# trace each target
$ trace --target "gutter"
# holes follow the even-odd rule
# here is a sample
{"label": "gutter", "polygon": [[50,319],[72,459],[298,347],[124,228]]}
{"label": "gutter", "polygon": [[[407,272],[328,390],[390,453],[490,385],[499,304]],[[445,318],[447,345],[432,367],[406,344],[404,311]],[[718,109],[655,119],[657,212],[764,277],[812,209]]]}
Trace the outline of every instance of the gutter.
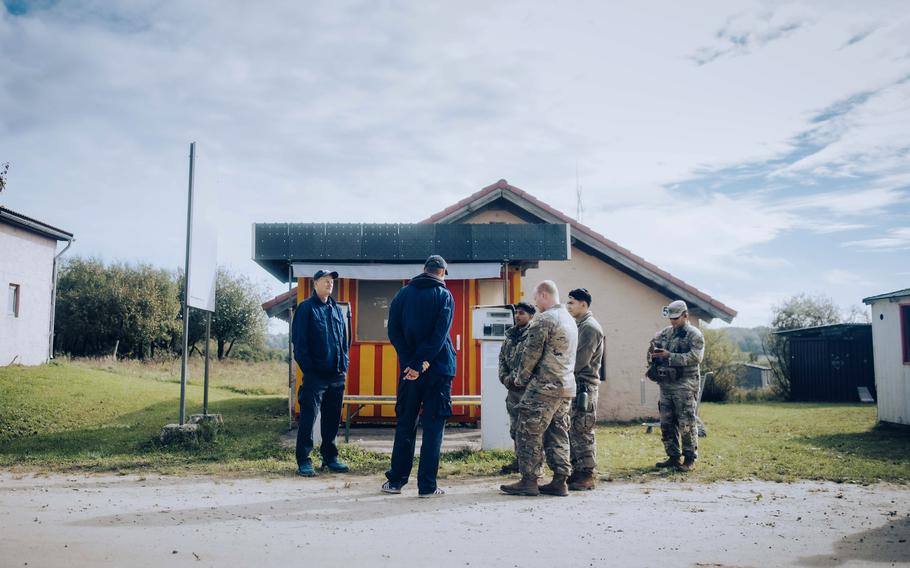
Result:
{"label": "gutter", "polygon": [[71,235],[67,240],[67,244],[62,251],[55,255],[53,263],[52,291],[51,300],[51,307],[49,329],[48,361],[54,358],[55,315],[58,275],[58,260],[72,245],[75,240]]}

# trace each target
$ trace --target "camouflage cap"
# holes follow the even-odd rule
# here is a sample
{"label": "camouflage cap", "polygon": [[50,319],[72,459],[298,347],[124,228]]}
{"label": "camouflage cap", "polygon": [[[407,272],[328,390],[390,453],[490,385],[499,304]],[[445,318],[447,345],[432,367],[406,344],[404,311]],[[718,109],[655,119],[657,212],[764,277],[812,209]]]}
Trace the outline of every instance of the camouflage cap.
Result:
{"label": "camouflage cap", "polygon": [[681,300],[677,300],[664,307],[662,310],[662,315],[667,318],[671,319],[675,319],[679,317],[688,310],[687,304]]}

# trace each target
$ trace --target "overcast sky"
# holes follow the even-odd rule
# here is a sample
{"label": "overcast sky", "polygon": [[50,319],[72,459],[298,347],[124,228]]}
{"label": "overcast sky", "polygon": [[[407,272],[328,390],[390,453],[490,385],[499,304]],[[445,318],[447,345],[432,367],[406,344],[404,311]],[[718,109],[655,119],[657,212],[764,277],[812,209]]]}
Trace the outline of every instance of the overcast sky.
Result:
{"label": "overcast sky", "polygon": [[220,262],[278,293],[285,288],[250,261],[251,223],[273,221],[415,222],[502,178],[574,217],[577,163],[587,225],[740,311],[734,325],[766,325],[772,305],[800,291],[828,295],[845,309],[869,295],[910,287],[910,2],[730,2],[288,2],[8,1],[0,12],[0,161],[12,164],[0,204],[76,233],[77,242],[68,254],[177,268],[184,256],[188,143],[198,142],[197,184],[218,194]]}

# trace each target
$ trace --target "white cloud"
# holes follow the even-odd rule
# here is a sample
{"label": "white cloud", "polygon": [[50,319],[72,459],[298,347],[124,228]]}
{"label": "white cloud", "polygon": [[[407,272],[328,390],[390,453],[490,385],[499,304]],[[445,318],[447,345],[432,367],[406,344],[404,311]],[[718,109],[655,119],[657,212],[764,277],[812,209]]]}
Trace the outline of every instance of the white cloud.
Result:
{"label": "white cloud", "polygon": [[910,228],[905,227],[890,230],[886,235],[880,237],[850,241],[843,243],[843,246],[856,248],[871,251],[896,251],[910,249]]}

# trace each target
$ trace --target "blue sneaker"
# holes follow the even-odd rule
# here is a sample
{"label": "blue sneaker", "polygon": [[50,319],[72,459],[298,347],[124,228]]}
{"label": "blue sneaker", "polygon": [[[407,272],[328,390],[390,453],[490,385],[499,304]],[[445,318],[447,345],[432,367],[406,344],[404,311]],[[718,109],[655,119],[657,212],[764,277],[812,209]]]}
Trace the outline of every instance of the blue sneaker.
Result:
{"label": "blue sneaker", "polygon": [[312,477],[316,475],[315,471],[311,462],[306,462],[298,466],[297,475],[305,477]]}
{"label": "blue sneaker", "polygon": [[345,473],[349,471],[349,467],[345,464],[336,458],[331,461],[323,463],[323,469],[327,469],[334,473]]}

